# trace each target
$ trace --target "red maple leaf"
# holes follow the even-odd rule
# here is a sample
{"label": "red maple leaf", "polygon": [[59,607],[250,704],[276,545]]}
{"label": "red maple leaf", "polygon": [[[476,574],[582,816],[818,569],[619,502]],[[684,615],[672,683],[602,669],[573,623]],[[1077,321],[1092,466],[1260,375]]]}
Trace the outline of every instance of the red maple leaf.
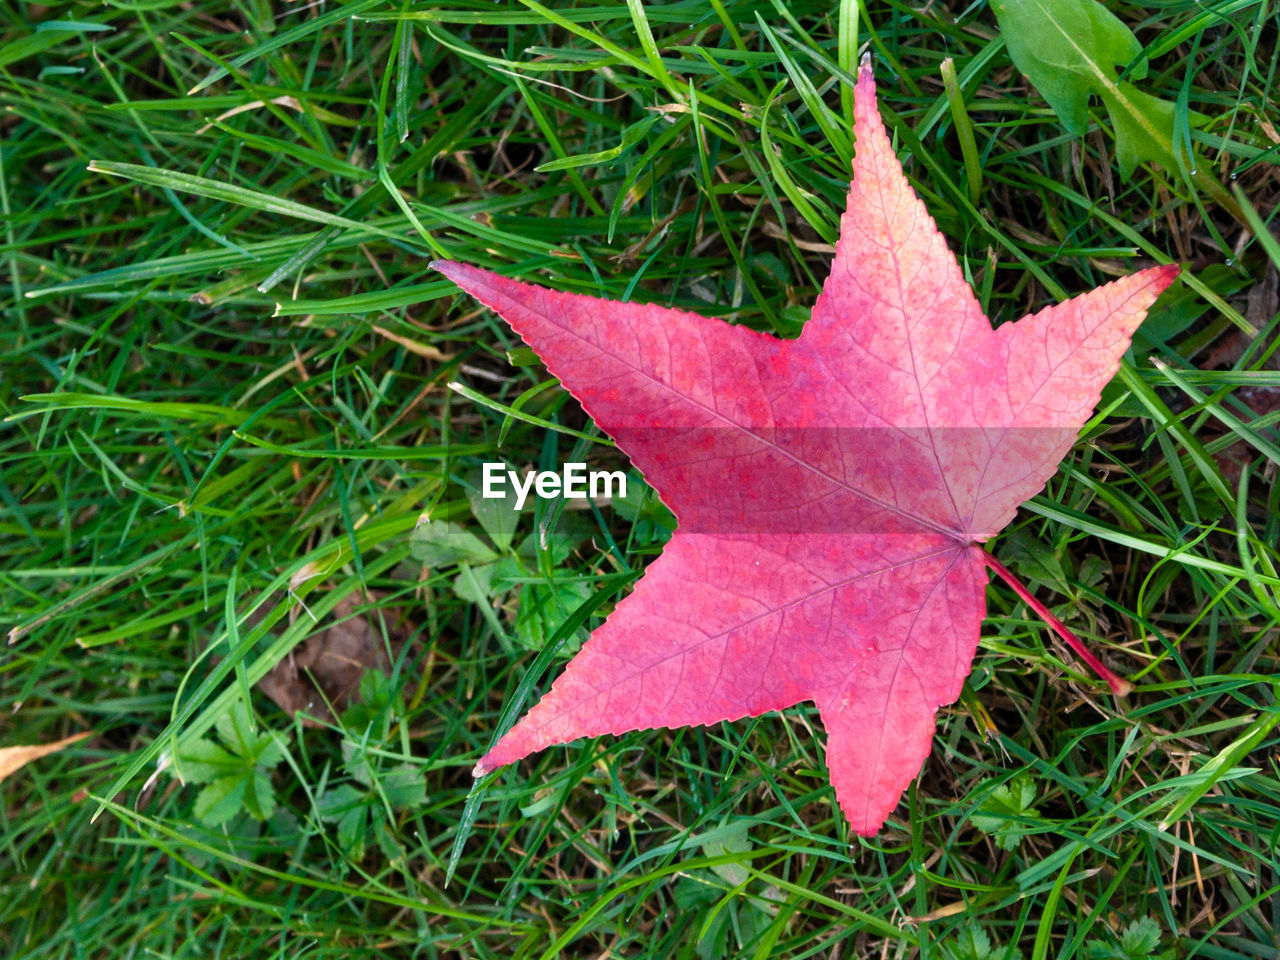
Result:
{"label": "red maple leaf", "polygon": [[635,588],[585,644],[547,694],[475,766],[477,776],[556,743],[639,729],[716,723],[814,701],[827,732],[827,759],[836,796],[854,831],[869,836],[879,828],[929,752],[938,707],[957,700],[976,649],[985,608],[986,567],[1008,575],[981,546],[1055,473],[1153,300],[1178,274],[1177,266],[1154,267],[993,330],[938,231],[904,177],[879,117],[870,67],[864,62],[856,89],[854,174],[833,267],[800,338],[790,342],[687,312],[551,291],[452,261],[433,266],[505,319],[642,472],[677,517],[679,528]]}

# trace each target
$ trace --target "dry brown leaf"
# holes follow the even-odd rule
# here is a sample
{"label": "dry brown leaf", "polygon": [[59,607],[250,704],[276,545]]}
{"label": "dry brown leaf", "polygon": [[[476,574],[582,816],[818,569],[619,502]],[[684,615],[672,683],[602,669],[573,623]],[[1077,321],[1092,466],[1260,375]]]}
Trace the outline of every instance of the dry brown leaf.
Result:
{"label": "dry brown leaf", "polygon": [[363,616],[352,616],[352,611],[364,603],[358,596],[348,596],[338,603],[331,614],[336,623],[308,639],[275,666],[259,683],[259,688],[289,715],[304,713],[304,724],[315,726],[334,720],[330,706],[339,713],[350,703],[356,692],[361,675],[369,668],[389,671],[389,662],[380,631]]}
{"label": "dry brown leaf", "polygon": [[[218,115],[213,122],[207,123],[196,131],[197,134],[202,134],[212,129],[215,122],[220,122],[240,113],[265,106],[266,101],[260,100],[254,100],[237,106]],[[281,106],[286,106],[302,113],[303,109],[301,104],[294,96],[283,95],[272,99],[271,103]]]}
{"label": "dry brown leaf", "polygon": [[49,744],[37,745],[23,745],[0,748],[0,783],[26,765],[42,757],[59,751],[89,736],[92,731],[86,731]]}
{"label": "dry brown leaf", "polygon": [[444,353],[433,345],[425,344],[407,337],[401,336],[381,327],[375,325],[371,328],[380,335],[398,344],[416,355],[429,359],[442,362],[446,362],[451,359],[453,355]]}

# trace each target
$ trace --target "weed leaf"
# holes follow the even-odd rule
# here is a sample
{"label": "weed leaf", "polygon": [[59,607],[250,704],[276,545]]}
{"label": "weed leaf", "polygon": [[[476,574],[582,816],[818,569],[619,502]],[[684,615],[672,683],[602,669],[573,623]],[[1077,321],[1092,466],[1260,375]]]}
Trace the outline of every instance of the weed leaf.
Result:
{"label": "weed leaf", "polygon": [[[1088,122],[1087,103],[1090,93],[1102,98],[1115,129],[1117,161],[1123,178],[1128,178],[1141,160],[1154,161],[1173,173],[1179,168],[1174,158],[1175,104],[1140,91],[1128,80],[1118,80],[1123,69],[1131,81],[1144,79],[1148,69],[1142,45],[1123,22],[1096,0],[993,0],[992,7],[1014,64],[1032,82],[1071,133],[1083,134]],[[1182,158],[1191,167],[1190,158]]]}

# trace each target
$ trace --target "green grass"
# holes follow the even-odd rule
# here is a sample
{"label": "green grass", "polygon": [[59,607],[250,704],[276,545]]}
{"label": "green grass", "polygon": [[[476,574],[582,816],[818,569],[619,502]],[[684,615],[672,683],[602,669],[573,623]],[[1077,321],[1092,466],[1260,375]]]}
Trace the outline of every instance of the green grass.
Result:
{"label": "green grass", "polygon": [[[986,5],[721,2],[587,6],[517,2],[267,4],[258,0],[37,5],[0,0],[0,344],[0,627],[0,746],[93,734],[0,785],[0,951],[10,957],[913,957],[974,960],[1014,945],[1026,959],[1143,956],[1257,960],[1280,950],[1280,771],[1276,764],[1279,504],[1276,241],[1251,238],[1277,210],[1278,21],[1272,4],[1233,2],[1114,6],[1155,57],[1141,89],[1208,118],[1190,133],[1203,166],[1194,178],[1144,164],[1122,181],[1106,111],[1095,101],[1088,133],[1074,137],[1013,67]],[[470,769],[521,698],[536,696],[586,630],[598,623],[662,546],[662,512],[651,503],[563,516],[545,503],[496,552],[426,555],[419,515],[484,536],[469,494],[484,459],[554,468],[568,458],[617,465],[619,457],[502,324],[425,266],[446,255],[567,289],[685,306],[787,336],[798,332],[825,272],[847,183],[852,72],[863,48],[874,55],[882,105],[907,170],[997,323],[1157,260],[1182,262],[1187,280],[1160,304],[1072,456],[992,548],[1138,689],[1120,706],[999,583],[964,700],[941,713],[933,754],[886,828],[869,842],[848,836],[828,785],[815,714],[804,708],[719,727],[645,733],[548,750],[474,790]],[[254,686],[308,637],[355,615],[387,653],[384,684],[324,726],[302,726]],[[219,823],[191,752],[221,757],[275,802],[227,800]],[[255,729],[239,746],[233,720],[247,701]],[[176,750],[192,783],[171,775]]]}

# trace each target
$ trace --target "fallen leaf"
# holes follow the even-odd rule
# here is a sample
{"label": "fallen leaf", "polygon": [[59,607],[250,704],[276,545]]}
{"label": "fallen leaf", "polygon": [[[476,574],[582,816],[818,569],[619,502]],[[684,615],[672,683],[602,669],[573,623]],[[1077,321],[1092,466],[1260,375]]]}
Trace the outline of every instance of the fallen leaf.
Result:
{"label": "fallen leaf", "polygon": [[452,355],[444,353],[432,344],[425,344],[411,338],[399,335],[377,325],[373,325],[372,329],[380,335],[398,344],[416,355],[429,359],[441,362],[446,362],[452,359]]}
{"label": "fallen leaf", "polygon": [[985,610],[986,568],[997,563],[982,547],[1056,471],[1152,301],[1178,274],[1177,266],[1153,267],[993,331],[935,226],[901,172],[878,112],[871,69],[864,61],[856,90],[854,175],[831,273],[799,339],[782,340],[688,312],[551,291],[452,261],[433,266],[504,317],[643,473],[678,519],[679,527],[633,591],[584,645],[549,692],[475,766],[477,777],[553,744],[629,730],[720,722],[813,700],[828,732],[827,759],[838,802],[856,832],[869,836],[879,828],[929,752],[938,707],[956,700],[974,655]]}
{"label": "fallen leaf", "polygon": [[0,782],[33,761],[61,750],[89,736],[91,732],[87,731],[48,744],[38,745],[23,745],[0,748]]}
{"label": "fallen leaf", "polygon": [[258,684],[264,693],[289,715],[303,713],[306,726],[316,726],[333,721],[333,711],[341,713],[352,700],[364,671],[371,669],[388,671],[389,663],[381,632],[362,615],[353,615],[353,611],[367,602],[353,595],[344,598],[336,604],[331,614],[335,624],[309,638],[276,665]]}

